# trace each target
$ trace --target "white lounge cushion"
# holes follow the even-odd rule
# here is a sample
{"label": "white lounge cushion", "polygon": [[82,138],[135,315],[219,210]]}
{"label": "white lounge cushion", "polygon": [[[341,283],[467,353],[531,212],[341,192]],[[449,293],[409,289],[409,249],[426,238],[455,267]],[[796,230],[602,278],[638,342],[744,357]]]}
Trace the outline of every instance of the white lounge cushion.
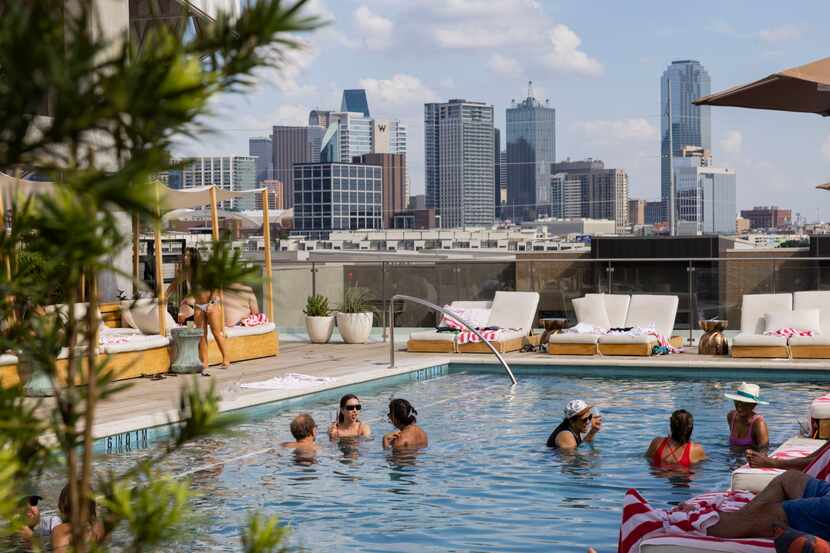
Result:
{"label": "white lounge cushion", "polygon": [[676,535],[672,536],[652,538],[642,541],[639,548],[639,553],[734,553],[738,550],[742,553],[776,553],[772,540],[758,538],[751,541],[759,544],[764,543],[769,545],[764,546],[758,545],[736,545],[733,540],[724,539],[716,540],[706,537],[697,537],[690,535]]}
{"label": "white lounge cushion", "polygon": [[765,331],[774,331],[786,328],[793,328],[799,330],[811,330],[815,332],[820,332],[820,328],[819,309],[815,308],[810,309],[794,310],[790,310],[769,312],[765,314]]}
{"label": "white lounge cushion", "polygon": [[[483,307],[461,307],[454,305],[448,305],[444,307],[475,328],[480,328],[486,326],[491,313],[491,309]],[[456,320],[444,315],[438,326],[447,326],[455,328],[463,326]]]}
{"label": "white lounge cushion", "polygon": [[766,329],[766,325],[765,314],[780,311],[787,311],[792,310],[792,304],[793,298],[792,294],[756,294],[752,295],[744,295],[742,299],[741,321],[741,325],[740,329],[742,333],[753,334],[763,334]]}
{"label": "white lounge cushion", "polygon": [[787,345],[787,338],[782,336],[768,336],[761,334],[755,334],[741,333],[734,337],[732,343],[734,347],[783,347]]}
{"label": "white lounge cushion", "polygon": [[625,324],[630,304],[631,296],[619,294],[585,294],[587,298],[597,297],[602,298],[609,322],[609,325],[603,328],[614,327],[623,327]]}
{"label": "white lounge cushion", "polygon": [[128,352],[144,351],[168,346],[170,340],[168,337],[159,335],[150,335],[138,334],[136,335],[126,335],[122,337],[127,341],[122,343],[105,344],[101,346],[99,351],[108,354],[114,354]]}
{"label": "white lounge cushion", "polygon": [[654,328],[661,335],[668,338],[672,335],[679,301],[677,296],[661,295],[632,295],[626,320],[625,327]]}
{"label": "white lounge cushion", "polygon": [[813,308],[819,309],[820,313],[820,327],[824,333],[830,333],[830,291],[807,291],[803,292],[795,292],[793,295],[793,309],[798,310]]}
{"label": "white lounge cushion", "polygon": [[[140,330],[143,334],[152,335],[157,335],[160,333],[159,322],[159,308],[157,300],[153,298],[144,298],[133,301],[121,301],[121,307],[122,321],[128,326]],[[165,312],[165,319],[166,333],[169,333],[170,329],[178,326],[173,318],[169,313]]]}
{"label": "white lounge cushion", "polygon": [[651,335],[643,335],[635,336],[620,334],[615,335],[604,335],[599,337],[599,344],[620,344],[624,345],[629,344],[650,344],[657,345],[657,338]]}
{"label": "white lounge cushion", "polygon": [[549,339],[549,343],[560,344],[596,344],[600,336],[596,334],[578,333],[559,333],[550,335]]}
{"label": "white lounge cushion", "polygon": [[496,341],[503,342],[517,339],[518,338],[523,338],[529,334],[523,331],[519,331],[507,329],[501,329],[497,331],[495,338],[491,341]]}
{"label": "white lounge cushion", "polygon": [[830,419],[830,394],[826,394],[812,401],[809,410],[810,417],[816,419]]}
{"label": "white lounge cushion", "polygon": [[261,335],[274,332],[276,323],[270,322],[263,324],[249,327],[240,325],[225,328],[225,336],[229,338],[244,336]]}
{"label": "white lounge cushion", "polygon": [[[747,463],[732,472],[731,489],[749,491],[757,493],[764,489],[773,478],[785,471],[780,469],[762,468],[751,468]],[[786,441],[769,456],[780,459],[790,459],[809,455],[825,444],[825,441],[796,437]]]}
{"label": "white lounge cushion", "polygon": [[812,336],[793,336],[789,338],[789,346],[795,346],[805,347],[808,346],[817,346],[830,347],[830,332]]}
{"label": "white lounge cushion", "polygon": [[535,292],[515,292],[497,291],[494,298],[491,313],[486,326],[495,326],[506,329],[514,329],[521,330],[524,335],[530,334],[535,319],[539,301],[539,294]]}
{"label": "white lounge cushion", "polygon": [[420,331],[411,333],[409,339],[416,341],[441,341],[454,342],[457,333],[453,332],[439,332],[436,330],[431,330],[429,331]]}
{"label": "white lounge cushion", "polygon": [[601,295],[593,295],[572,300],[572,302],[578,323],[589,324],[595,327],[606,329],[610,328],[611,324],[607,312],[605,303]]}
{"label": "white lounge cushion", "polygon": [[454,301],[449,305],[454,308],[469,309],[488,309],[488,310],[492,308],[492,301],[462,300],[457,300],[459,301]]}
{"label": "white lounge cushion", "polygon": [[121,327],[113,328],[104,326],[104,328],[100,329],[99,334],[100,337],[109,336],[123,336],[138,335],[142,335],[141,331],[135,328],[125,328]]}
{"label": "white lounge cushion", "polygon": [[14,365],[18,363],[18,357],[12,354],[6,353],[0,355],[0,366]]}

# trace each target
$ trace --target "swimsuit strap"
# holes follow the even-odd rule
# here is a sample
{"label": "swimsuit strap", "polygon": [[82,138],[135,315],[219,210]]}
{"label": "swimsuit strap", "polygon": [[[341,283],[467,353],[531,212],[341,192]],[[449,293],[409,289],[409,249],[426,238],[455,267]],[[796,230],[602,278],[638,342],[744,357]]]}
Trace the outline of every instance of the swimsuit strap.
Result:
{"label": "swimsuit strap", "polygon": [[[669,437],[663,439],[657,453],[656,458],[659,464],[663,462],[662,455],[663,451],[668,445],[669,449],[666,462],[670,464],[683,464],[684,458],[688,456],[688,449],[691,442],[686,442],[685,446],[675,447],[671,447]],[[680,451],[681,447],[684,448],[679,460],[676,454]]]}
{"label": "swimsuit strap", "polygon": [[692,441],[688,441],[684,450],[682,456],[679,463],[680,464],[687,467],[691,465],[691,455]]}

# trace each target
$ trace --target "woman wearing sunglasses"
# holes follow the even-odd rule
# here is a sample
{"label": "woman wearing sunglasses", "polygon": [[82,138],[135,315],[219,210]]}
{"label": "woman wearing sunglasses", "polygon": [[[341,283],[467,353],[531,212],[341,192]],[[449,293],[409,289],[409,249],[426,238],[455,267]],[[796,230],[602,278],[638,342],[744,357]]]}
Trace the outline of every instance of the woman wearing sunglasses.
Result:
{"label": "woman wearing sunglasses", "polygon": [[342,397],[340,401],[337,420],[332,422],[328,432],[331,439],[334,440],[344,438],[369,437],[371,434],[371,429],[369,425],[360,421],[359,417],[362,407],[359,398],[353,394],[347,394]]}
{"label": "woman wearing sunglasses", "polygon": [[596,434],[601,429],[602,418],[591,413],[592,407],[581,400],[571,400],[564,409],[565,418],[550,435],[547,441],[547,446],[564,449],[573,449],[577,447],[584,441],[591,442]]}

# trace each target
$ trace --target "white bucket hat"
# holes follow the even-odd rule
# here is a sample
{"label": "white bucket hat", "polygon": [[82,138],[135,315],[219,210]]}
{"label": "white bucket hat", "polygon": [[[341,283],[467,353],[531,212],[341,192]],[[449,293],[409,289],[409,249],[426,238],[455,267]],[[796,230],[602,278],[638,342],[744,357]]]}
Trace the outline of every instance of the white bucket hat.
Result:
{"label": "white bucket hat", "polygon": [[728,393],[724,394],[725,398],[745,403],[751,403],[767,405],[768,402],[760,400],[760,387],[756,384],[743,382],[734,393]]}
{"label": "white bucket hat", "polygon": [[577,399],[572,401],[568,402],[564,409],[564,413],[565,417],[569,419],[587,410],[591,409],[592,406],[589,406],[585,401]]}

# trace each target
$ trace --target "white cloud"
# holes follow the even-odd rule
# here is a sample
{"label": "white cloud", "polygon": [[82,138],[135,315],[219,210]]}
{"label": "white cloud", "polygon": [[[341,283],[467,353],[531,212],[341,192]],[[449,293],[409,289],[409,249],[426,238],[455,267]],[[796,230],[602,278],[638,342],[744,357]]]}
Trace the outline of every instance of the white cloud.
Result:
{"label": "white cloud", "polygon": [[825,160],[830,161],[830,135],[828,135],[821,147],[821,152]]}
{"label": "white cloud", "polygon": [[734,36],[738,34],[735,28],[727,21],[723,19],[712,19],[706,26],[706,30],[716,33],[730,36]]}
{"label": "white cloud", "polygon": [[295,103],[293,104],[281,104],[272,116],[273,124],[278,125],[296,125],[303,126],[308,124],[309,108],[302,104]]}
{"label": "white cloud", "polygon": [[720,142],[720,146],[723,151],[729,154],[740,154],[742,150],[743,140],[743,134],[738,130],[729,130]]}
{"label": "white cloud", "polygon": [[803,28],[800,26],[792,24],[784,24],[771,28],[762,30],[758,33],[760,38],[765,42],[770,43],[774,43],[792,41],[800,39],[804,32]]}
{"label": "white cloud", "polygon": [[606,143],[657,140],[659,133],[657,128],[644,118],[627,118],[612,120],[593,120],[577,122],[574,126],[576,130],[592,140]]}
{"label": "white cloud", "polygon": [[490,58],[488,64],[491,69],[500,75],[511,76],[516,76],[521,74],[522,70],[521,66],[517,60],[511,57],[503,55],[499,53],[494,53]]}
{"label": "white cloud", "polygon": [[394,29],[394,23],[389,19],[374,13],[365,5],[360,5],[353,13],[353,19],[356,26],[360,32],[364,37],[364,44],[371,50],[381,50],[388,47],[392,38]]}
{"label": "white cloud", "polygon": [[546,60],[551,67],[564,71],[592,77],[597,77],[603,74],[603,65],[596,59],[579,50],[581,40],[579,36],[567,26],[562,24],[557,24],[549,34],[552,51],[546,56]]}
{"label": "white cloud", "polygon": [[391,106],[419,106],[425,102],[437,101],[437,95],[416,77],[408,74],[395,74],[389,79],[376,79],[368,78],[360,80],[360,86],[366,90],[371,102],[379,101]]}

